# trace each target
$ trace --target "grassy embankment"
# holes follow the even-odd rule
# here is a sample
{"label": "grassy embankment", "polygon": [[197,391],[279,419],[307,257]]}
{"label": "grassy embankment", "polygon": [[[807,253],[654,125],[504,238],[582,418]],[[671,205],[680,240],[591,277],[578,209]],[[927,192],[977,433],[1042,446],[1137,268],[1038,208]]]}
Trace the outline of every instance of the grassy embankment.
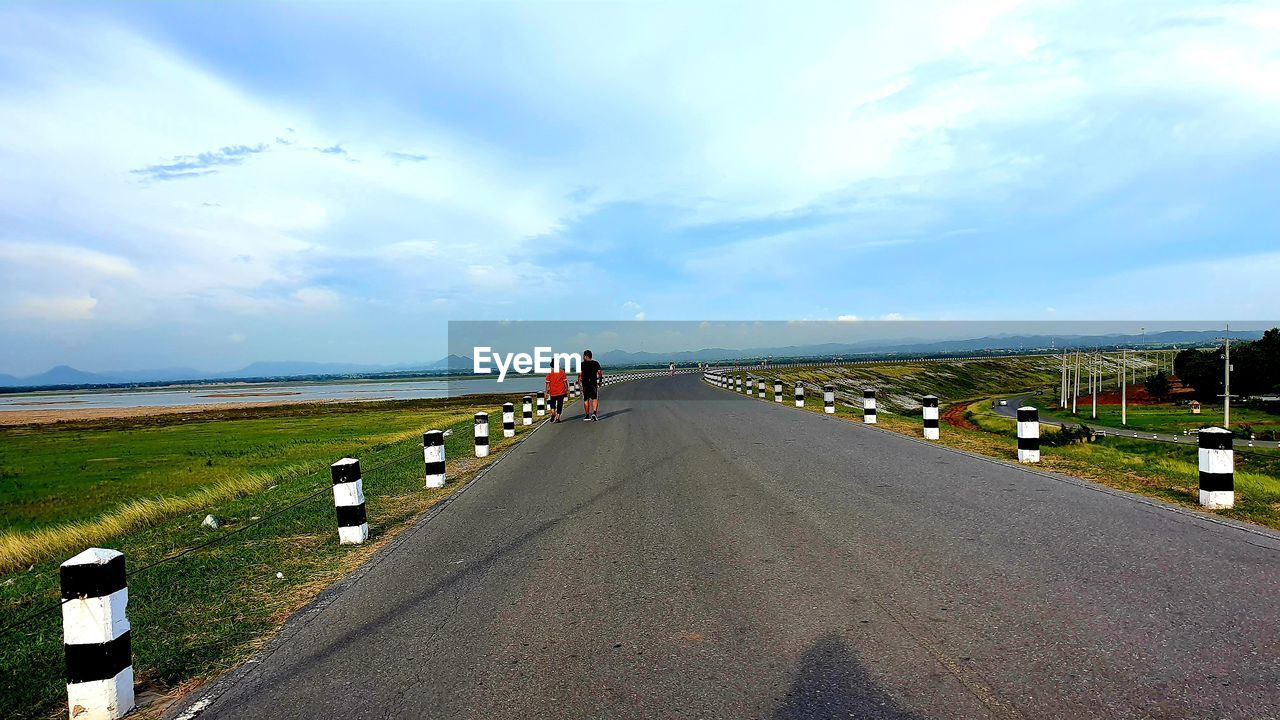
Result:
{"label": "grassy embankment", "polygon": [[[941,444],[1011,462],[1016,462],[1015,422],[990,410],[990,398],[1024,390],[1042,388],[1041,405],[1047,405],[1058,385],[1057,367],[1052,360],[1003,358],[953,363],[908,363],[890,366],[860,366],[755,372],[768,378],[781,377],[787,384],[785,398],[790,404],[792,384],[798,379],[808,383],[805,411],[822,412],[821,384],[832,382],[840,388],[841,399],[837,404],[837,418],[861,423],[861,388],[874,386],[878,391],[878,428],[916,437],[922,436],[918,396],[931,393],[939,396],[944,414],[949,407],[965,428],[942,422]],[[1189,508],[1199,508],[1197,450],[1190,446],[1108,437],[1098,442],[1042,448],[1042,461],[1037,469],[1083,478],[1123,490],[1154,497]],[[1236,508],[1213,513],[1280,529],[1280,452],[1237,452]],[[1043,425],[1042,434],[1048,437],[1054,429]]]}
{"label": "grassy embankment", "polygon": [[[45,608],[53,609],[0,635],[0,717],[29,718],[56,716],[65,712],[57,568],[60,561],[91,544],[125,552],[129,581],[134,664],[141,693],[168,696],[243,661],[295,610],[352,568],[516,441],[502,439],[500,399],[459,399],[340,405],[295,405],[116,421],[0,429],[4,534],[0,539],[6,565],[0,572],[0,629]],[[364,546],[338,546],[327,465],[345,455],[361,459],[371,537]],[[444,490],[424,490],[420,433],[430,428],[453,430],[446,442],[450,483]],[[489,411],[493,457],[479,461],[472,453],[472,415],[478,410]],[[207,512],[223,521],[217,530],[200,526]],[[223,537],[227,540],[178,556],[183,551]],[[137,572],[168,557],[175,559]]]}

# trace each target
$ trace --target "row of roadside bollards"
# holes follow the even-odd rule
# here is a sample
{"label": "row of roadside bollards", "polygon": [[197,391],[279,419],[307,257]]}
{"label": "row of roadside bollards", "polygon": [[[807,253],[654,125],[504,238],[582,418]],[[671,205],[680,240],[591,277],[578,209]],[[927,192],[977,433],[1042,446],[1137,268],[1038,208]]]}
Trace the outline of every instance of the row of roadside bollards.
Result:
{"label": "row of roadside bollards", "polygon": [[[134,679],[130,640],[131,627],[127,615],[128,594],[123,553],[113,549],[90,548],[63,563],[60,568],[64,647],[69,717],[75,720],[114,720],[123,716],[135,707]],[[339,544],[361,544],[367,541],[369,533],[360,460],[345,457],[330,466]],[[423,434],[424,475],[426,488],[443,488],[447,482],[444,431],[431,429]],[[488,412],[474,414],[474,456],[487,457],[490,453]],[[547,403],[544,391],[522,397],[522,424],[531,426],[534,413],[546,416]],[[502,404],[503,437],[510,438],[516,436],[514,403]],[[629,373],[605,380],[608,385],[641,378],[667,375],[666,371]],[[570,381],[569,399],[582,395],[578,381]]]}
{"label": "row of roadside bollards", "polygon": [[[1198,435],[1199,505],[1212,509],[1225,509],[1234,507],[1234,454],[1232,433],[1224,428],[1211,427],[1200,430]],[[1016,409],[1017,458],[1019,463],[1030,464],[1041,462],[1040,421],[1037,407],[1023,406]],[[928,440],[940,440],[939,398],[933,395],[927,395],[922,398],[923,437]],[[702,380],[714,386],[750,395],[755,378],[748,375],[745,392],[742,377],[714,372],[705,372]],[[876,425],[876,390],[869,388],[863,391],[863,423]],[[826,414],[835,414],[835,386],[826,383],[823,387],[823,409]],[[805,408],[805,385],[797,380],[794,385],[794,401],[797,408]],[[784,382],[776,377],[773,381],[775,403],[782,403]],[[764,398],[765,380],[759,379],[759,397]]]}

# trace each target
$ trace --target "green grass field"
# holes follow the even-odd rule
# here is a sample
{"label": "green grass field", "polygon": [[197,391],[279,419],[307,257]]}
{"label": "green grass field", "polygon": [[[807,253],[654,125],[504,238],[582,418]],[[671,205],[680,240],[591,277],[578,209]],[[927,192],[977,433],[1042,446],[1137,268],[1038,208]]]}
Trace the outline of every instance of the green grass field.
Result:
{"label": "green grass field", "polygon": [[[1196,430],[1202,427],[1222,426],[1222,405],[1203,405],[1201,414],[1192,414],[1189,406],[1168,404],[1154,405],[1130,405],[1127,411],[1127,424],[1122,425],[1120,407],[1112,405],[1098,406],[1097,419],[1091,418],[1091,406],[1087,398],[1083,398],[1078,402],[1076,415],[1072,415],[1069,411],[1054,407],[1044,407],[1042,414],[1044,418],[1110,427],[1178,434],[1186,430]],[[1233,407],[1231,412],[1232,428],[1237,430],[1243,425],[1248,425],[1256,432],[1280,430],[1280,416],[1249,408]]]}
{"label": "green grass field", "polygon": [[[500,398],[463,399],[347,405],[299,405],[109,422],[81,423],[0,430],[7,474],[5,492],[18,494],[17,511],[6,508],[7,540],[23,546],[26,539],[47,538],[40,555],[0,573],[0,628],[17,627],[0,633],[0,717],[37,718],[60,714],[64,696],[57,565],[89,543],[124,551],[128,567],[134,660],[140,691],[165,694],[240,663],[299,606],[368,557],[375,549],[529,431],[520,425],[516,440],[501,439]],[[371,540],[364,546],[338,546],[328,465],[345,455],[361,459]],[[421,432],[433,428],[453,430],[446,440],[450,485],[441,490],[424,490]],[[482,462],[472,455],[472,414],[477,410],[489,411],[494,456]],[[77,516],[101,535],[91,538],[64,523]],[[207,512],[223,522],[216,531],[200,525]],[[143,510],[121,527],[117,521],[139,507]],[[79,492],[77,477],[90,486],[93,492]]]}

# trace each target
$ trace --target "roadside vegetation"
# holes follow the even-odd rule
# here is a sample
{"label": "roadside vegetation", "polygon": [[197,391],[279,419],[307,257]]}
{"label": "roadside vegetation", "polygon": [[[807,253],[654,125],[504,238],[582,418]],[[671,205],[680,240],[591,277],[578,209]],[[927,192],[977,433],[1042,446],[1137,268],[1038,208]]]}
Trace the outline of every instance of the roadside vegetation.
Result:
{"label": "roadside vegetation", "polygon": [[[517,439],[502,439],[500,407],[503,397],[466,398],[353,405],[298,405],[135,419],[0,430],[0,447],[4,447],[5,492],[19,495],[18,511],[6,516],[4,571],[0,571],[0,718],[38,718],[62,715],[65,699],[57,570],[60,562],[91,544],[124,551],[128,568],[134,663],[140,698],[158,699],[138,716],[158,715],[168,699],[243,661],[293,613],[496,458],[531,429],[517,424]],[[363,546],[338,546],[328,465],[345,455],[361,459],[371,537]],[[443,490],[424,490],[421,432],[432,428],[452,431],[446,439],[449,483]],[[489,411],[492,456],[477,460],[473,454],[473,412]],[[81,495],[73,482],[85,477],[96,492]],[[91,458],[111,458],[111,470],[99,470]],[[216,529],[201,524],[207,514],[219,519]],[[65,519],[78,516],[86,520],[68,524]],[[121,491],[115,498],[103,486]]]}

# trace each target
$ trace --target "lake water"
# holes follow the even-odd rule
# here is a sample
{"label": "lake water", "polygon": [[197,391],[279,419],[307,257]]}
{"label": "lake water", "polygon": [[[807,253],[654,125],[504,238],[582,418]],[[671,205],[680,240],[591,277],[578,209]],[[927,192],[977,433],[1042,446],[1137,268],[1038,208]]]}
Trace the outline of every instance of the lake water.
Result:
{"label": "lake water", "polygon": [[0,395],[0,410],[49,410],[83,408],[159,407],[255,403],[277,403],[287,401],[363,401],[435,398],[468,394],[533,393],[544,388],[542,377],[509,377],[500,384],[494,379],[474,379],[391,381],[242,384],[172,388],[154,388],[104,391],[59,391],[25,394]]}

